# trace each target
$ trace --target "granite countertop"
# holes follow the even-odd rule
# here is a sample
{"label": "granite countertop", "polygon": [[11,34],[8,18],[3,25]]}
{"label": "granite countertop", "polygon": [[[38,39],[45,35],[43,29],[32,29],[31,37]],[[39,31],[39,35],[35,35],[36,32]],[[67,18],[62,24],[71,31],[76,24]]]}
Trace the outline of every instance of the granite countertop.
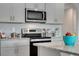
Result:
{"label": "granite countertop", "polygon": [[64,52],[76,55],[79,55],[79,42],[77,42],[77,44],[73,47],[65,46],[64,42],[62,41],[54,41],[50,43],[34,43],[34,46],[45,47],[53,49],[58,50],[61,52]]}

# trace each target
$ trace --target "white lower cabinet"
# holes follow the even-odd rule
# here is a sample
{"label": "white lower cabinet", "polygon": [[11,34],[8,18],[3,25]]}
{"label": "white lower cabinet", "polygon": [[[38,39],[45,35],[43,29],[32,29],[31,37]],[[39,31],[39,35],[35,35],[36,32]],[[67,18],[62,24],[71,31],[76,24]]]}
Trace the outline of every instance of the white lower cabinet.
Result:
{"label": "white lower cabinet", "polygon": [[62,55],[60,56],[76,56],[76,55],[63,52],[59,53]]}
{"label": "white lower cabinet", "polygon": [[15,56],[16,54],[15,53],[15,49],[12,47],[2,47],[1,50],[1,56]]}
{"label": "white lower cabinet", "polygon": [[17,46],[13,47],[15,46],[11,47],[2,47],[1,50],[1,56],[29,56],[29,45],[24,45],[26,46]]}
{"label": "white lower cabinet", "polygon": [[60,51],[53,49],[45,47],[38,47],[38,56],[60,56]]}
{"label": "white lower cabinet", "polygon": [[[21,47],[17,47],[15,51],[17,51],[15,52],[17,54],[17,56],[29,56],[29,46],[21,46]],[[17,52],[17,53],[16,52]]]}
{"label": "white lower cabinet", "polygon": [[24,39],[26,38],[23,39],[23,38],[20,39],[19,39],[11,40],[13,39],[9,40],[11,39],[7,40],[1,40],[1,46],[0,49],[1,47],[0,53],[1,51],[1,56],[29,56],[29,46],[30,48],[29,38]]}
{"label": "white lower cabinet", "polygon": [[52,49],[47,47],[39,47],[38,45],[38,56],[78,56],[73,53],[63,52],[56,49]]}

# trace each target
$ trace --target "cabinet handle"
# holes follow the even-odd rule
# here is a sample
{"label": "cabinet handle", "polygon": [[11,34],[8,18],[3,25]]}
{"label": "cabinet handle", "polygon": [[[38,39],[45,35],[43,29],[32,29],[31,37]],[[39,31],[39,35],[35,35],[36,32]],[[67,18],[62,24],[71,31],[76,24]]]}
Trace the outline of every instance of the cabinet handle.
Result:
{"label": "cabinet handle", "polygon": [[55,18],[54,21],[57,22],[58,22],[58,19]]}
{"label": "cabinet handle", "polygon": [[12,20],[12,16],[10,16],[10,20]]}
{"label": "cabinet handle", "polygon": [[15,16],[13,16],[13,20],[15,20]]}

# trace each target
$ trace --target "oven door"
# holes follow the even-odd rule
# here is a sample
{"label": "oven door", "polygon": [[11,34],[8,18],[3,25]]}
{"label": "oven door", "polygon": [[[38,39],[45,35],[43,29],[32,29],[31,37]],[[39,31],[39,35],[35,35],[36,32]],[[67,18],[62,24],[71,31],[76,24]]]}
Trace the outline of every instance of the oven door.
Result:
{"label": "oven door", "polygon": [[26,10],[26,22],[46,22],[46,12],[44,11],[40,11],[30,10]]}

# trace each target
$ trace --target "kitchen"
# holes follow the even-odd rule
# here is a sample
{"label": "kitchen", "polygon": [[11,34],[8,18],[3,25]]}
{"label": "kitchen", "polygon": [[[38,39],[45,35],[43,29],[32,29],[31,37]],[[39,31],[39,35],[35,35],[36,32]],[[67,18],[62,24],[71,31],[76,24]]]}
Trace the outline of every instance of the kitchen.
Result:
{"label": "kitchen", "polygon": [[[71,4],[61,3],[0,3],[0,34],[1,52],[1,56],[39,56],[40,54],[43,55],[43,53],[41,54],[42,53],[37,50],[39,50],[37,46],[42,46],[39,44],[45,43],[50,43],[54,44],[56,40],[60,45],[60,42],[59,41],[63,41],[63,36],[66,32],[77,33],[78,35],[77,21],[79,20],[76,20],[76,16],[75,12],[76,8],[78,12],[78,4],[79,6],[78,2],[76,5],[75,3],[73,4],[69,3]],[[59,55],[60,55],[60,51],[57,52],[57,50],[52,50],[52,52],[53,54],[49,53],[46,54],[49,56],[54,55],[52,54]],[[64,53],[61,53],[62,56],[62,54],[66,55]],[[70,53],[66,54],[67,55],[70,55],[68,54]],[[45,44],[41,45],[43,46]],[[48,45],[50,44],[46,44]]]}

